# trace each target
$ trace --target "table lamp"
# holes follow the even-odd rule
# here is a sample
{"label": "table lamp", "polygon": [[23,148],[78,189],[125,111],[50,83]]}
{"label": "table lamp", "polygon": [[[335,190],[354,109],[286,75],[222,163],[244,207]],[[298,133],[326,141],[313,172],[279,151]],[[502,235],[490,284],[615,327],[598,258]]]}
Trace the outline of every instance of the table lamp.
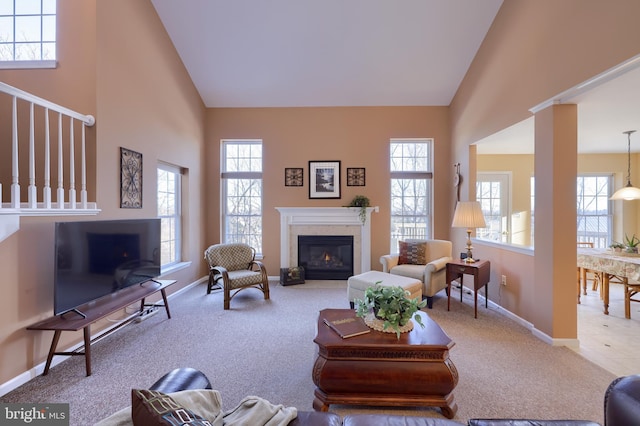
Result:
{"label": "table lamp", "polygon": [[455,209],[452,225],[452,227],[467,228],[467,256],[464,262],[471,263],[475,262],[472,255],[471,235],[472,229],[486,227],[486,223],[481,208],[480,203],[476,201],[468,201],[464,202],[458,202]]}

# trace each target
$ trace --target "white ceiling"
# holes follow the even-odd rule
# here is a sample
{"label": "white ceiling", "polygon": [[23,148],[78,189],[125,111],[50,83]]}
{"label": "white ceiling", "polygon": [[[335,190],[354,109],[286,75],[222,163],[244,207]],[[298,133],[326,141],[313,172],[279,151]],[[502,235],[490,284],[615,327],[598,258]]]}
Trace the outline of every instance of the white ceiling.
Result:
{"label": "white ceiling", "polygon": [[[629,130],[639,130],[631,136],[631,152],[640,152],[640,56],[631,59],[621,66],[617,66],[588,82],[589,89],[583,90],[579,88],[584,84],[579,84],[575,89],[577,94],[569,96],[558,95],[557,99],[563,103],[574,103],[578,105],[578,152],[586,154],[611,153],[627,153],[627,136],[623,132]],[[484,139],[477,144],[477,152],[481,154],[532,154],[534,150],[534,121],[532,117]]]}
{"label": "white ceiling", "polygon": [[[195,85],[207,107],[392,106],[444,106],[449,105],[500,7],[503,0],[268,0],[151,0]],[[636,68],[587,92],[562,101],[578,103],[579,136],[579,152],[627,152],[625,130],[640,129],[640,69]],[[529,119],[484,140],[478,146],[478,153],[533,153],[533,120]],[[632,136],[632,152],[640,151],[640,131]]]}
{"label": "white ceiling", "polygon": [[183,0],[151,0],[204,102],[207,107],[291,107],[314,106],[434,106],[449,105],[501,5],[503,0]]}

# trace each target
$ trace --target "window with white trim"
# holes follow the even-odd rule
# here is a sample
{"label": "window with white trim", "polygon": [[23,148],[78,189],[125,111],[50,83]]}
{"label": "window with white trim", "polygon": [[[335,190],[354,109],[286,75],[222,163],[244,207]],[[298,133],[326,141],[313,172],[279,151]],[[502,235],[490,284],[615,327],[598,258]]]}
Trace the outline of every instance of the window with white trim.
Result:
{"label": "window with white trim", "polygon": [[511,236],[511,217],[509,213],[509,208],[510,204],[509,197],[510,191],[509,186],[510,176],[508,173],[496,172],[492,173],[482,172],[478,172],[476,184],[476,200],[480,202],[487,226],[476,230],[476,234],[477,238],[487,239],[492,241],[513,243]]}
{"label": "window with white trim", "polygon": [[157,171],[157,212],[158,216],[161,220],[161,265],[164,267],[179,263],[182,259],[181,252],[182,219],[181,214],[181,168],[164,163],[159,163]]}
{"label": "window with white trim", "polygon": [[391,253],[398,253],[398,241],[411,238],[426,239],[432,238],[432,224],[433,220],[432,209],[432,170],[433,165],[432,150],[433,139],[390,139],[391,212],[391,238],[390,245]]}
{"label": "window with white trim", "polygon": [[590,175],[586,174],[577,176],[577,241],[594,242],[594,247],[601,248],[607,248],[611,243],[611,238],[613,226],[612,201],[609,200],[613,179],[613,175]]}
{"label": "window with white trim", "polygon": [[255,249],[257,253],[262,254],[262,140],[222,140],[221,175],[222,239],[223,243],[232,243],[241,242],[247,244]]}
{"label": "window with white trim", "polygon": [[[593,242],[595,248],[606,248],[612,243],[613,225],[613,211],[612,202],[609,198],[613,187],[613,174],[582,174],[577,176],[577,203],[576,208],[577,230],[577,241]],[[533,237],[534,223],[533,216],[535,201],[534,191],[535,179],[531,177],[531,203],[532,219],[531,223],[532,241]]]}
{"label": "window with white trim", "polygon": [[0,62],[56,61],[56,0],[0,0]]}

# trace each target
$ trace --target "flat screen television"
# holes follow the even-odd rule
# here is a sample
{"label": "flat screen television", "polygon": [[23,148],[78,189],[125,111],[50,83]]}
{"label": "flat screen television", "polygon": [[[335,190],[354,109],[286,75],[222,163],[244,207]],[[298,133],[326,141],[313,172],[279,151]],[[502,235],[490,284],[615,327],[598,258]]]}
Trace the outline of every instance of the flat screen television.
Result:
{"label": "flat screen television", "polygon": [[160,218],[122,220],[65,222],[56,222],[55,230],[54,315],[60,315],[72,311],[82,315],[80,306],[107,296],[116,297],[118,292],[128,287],[144,283],[159,276],[161,268],[160,261]]}

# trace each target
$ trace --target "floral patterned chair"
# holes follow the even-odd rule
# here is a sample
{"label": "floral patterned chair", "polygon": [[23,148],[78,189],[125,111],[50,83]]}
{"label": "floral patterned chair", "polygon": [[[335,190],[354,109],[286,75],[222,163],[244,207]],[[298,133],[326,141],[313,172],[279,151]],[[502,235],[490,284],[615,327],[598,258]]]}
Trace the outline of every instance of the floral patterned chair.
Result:
{"label": "floral patterned chair", "polygon": [[246,244],[240,243],[233,243],[229,244],[218,244],[208,247],[204,253],[204,257],[210,268],[207,290],[207,294],[211,294],[212,288],[221,286],[224,292],[224,309],[229,310],[231,300],[239,291],[249,288],[256,288],[263,292],[265,301],[269,299],[269,285],[267,272],[262,262],[255,260],[255,249]]}

